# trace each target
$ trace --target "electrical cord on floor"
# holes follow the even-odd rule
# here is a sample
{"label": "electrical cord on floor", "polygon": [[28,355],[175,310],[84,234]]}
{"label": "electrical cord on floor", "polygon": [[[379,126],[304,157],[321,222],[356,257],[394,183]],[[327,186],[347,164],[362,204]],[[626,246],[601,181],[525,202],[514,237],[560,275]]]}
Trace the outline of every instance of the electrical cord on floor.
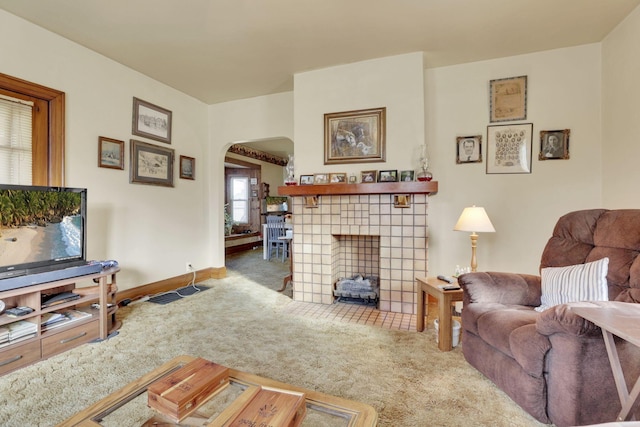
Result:
{"label": "electrical cord on floor", "polygon": [[[195,284],[196,276],[196,272],[193,268],[192,270],[193,276],[189,283],[185,286],[176,290],[169,291],[161,293],[156,294],[149,297],[151,298],[163,295],[171,294],[173,293],[177,295],[181,298],[184,298],[191,295],[197,294],[201,290]],[[187,295],[183,295],[179,293],[179,289],[183,289],[188,287],[191,286],[194,288],[195,292],[191,294]]]}

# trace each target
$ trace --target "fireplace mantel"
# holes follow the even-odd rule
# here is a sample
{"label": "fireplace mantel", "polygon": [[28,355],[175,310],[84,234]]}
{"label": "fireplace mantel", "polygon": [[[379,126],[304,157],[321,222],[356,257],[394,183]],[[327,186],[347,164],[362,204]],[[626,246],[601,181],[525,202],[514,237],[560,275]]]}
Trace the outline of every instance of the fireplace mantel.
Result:
{"label": "fireplace mantel", "polygon": [[375,183],[353,184],[330,184],[306,185],[278,186],[278,194],[282,196],[310,196],[333,195],[353,195],[376,194],[433,194],[438,192],[438,181],[417,182],[387,182]]}

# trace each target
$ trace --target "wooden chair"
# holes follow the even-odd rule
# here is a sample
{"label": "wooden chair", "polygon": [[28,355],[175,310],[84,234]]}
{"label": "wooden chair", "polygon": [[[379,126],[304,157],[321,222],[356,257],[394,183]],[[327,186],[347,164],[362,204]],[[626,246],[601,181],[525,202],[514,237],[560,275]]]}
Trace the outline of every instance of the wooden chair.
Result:
{"label": "wooden chair", "polygon": [[275,257],[278,258],[281,251],[282,263],[288,255],[288,240],[278,238],[286,236],[286,232],[284,218],[283,216],[269,215],[267,218],[267,234],[268,256],[269,261],[272,257],[272,252],[275,248]]}

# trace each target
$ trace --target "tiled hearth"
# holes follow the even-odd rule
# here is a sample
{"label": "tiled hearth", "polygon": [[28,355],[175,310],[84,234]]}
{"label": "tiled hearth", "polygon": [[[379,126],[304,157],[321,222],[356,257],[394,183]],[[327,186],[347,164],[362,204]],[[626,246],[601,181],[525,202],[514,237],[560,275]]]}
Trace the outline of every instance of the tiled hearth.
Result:
{"label": "tiled hearth", "polygon": [[[304,207],[305,197],[292,197],[294,237],[293,251],[294,301],[333,304],[333,287],[338,277],[356,274],[370,274],[372,266],[379,270],[380,295],[379,310],[411,314],[415,313],[415,276],[427,276],[427,216],[428,194],[411,194],[410,207],[394,207],[394,194],[318,195],[316,208]],[[358,263],[360,258],[364,259],[362,266],[352,265]]]}

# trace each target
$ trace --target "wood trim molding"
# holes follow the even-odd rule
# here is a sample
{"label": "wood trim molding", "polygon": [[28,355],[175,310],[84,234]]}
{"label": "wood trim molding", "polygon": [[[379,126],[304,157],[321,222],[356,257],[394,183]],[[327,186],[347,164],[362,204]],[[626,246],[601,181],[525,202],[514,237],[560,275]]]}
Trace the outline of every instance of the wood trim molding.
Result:
{"label": "wood trim molding", "polygon": [[433,194],[438,192],[438,181],[419,182],[389,182],[377,183],[355,184],[329,184],[307,185],[278,186],[278,195],[289,196],[352,195],[360,194],[364,195],[369,194]]}
{"label": "wood trim molding", "polygon": [[[119,303],[124,300],[129,299],[132,301],[139,299],[145,296],[149,296],[174,290],[183,287],[193,279],[193,273],[185,273],[185,274],[154,282],[117,292],[115,300]],[[212,268],[213,267],[196,271],[196,283],[209,279],[221,279],[226,277],[226,267]]]}
{"label": "wood trim molding", "polygon": [[34,182],[35,184],[57,186],[64,186],[64,166],[65,138],[65,93],[58,90],[0,73],[0,88],[25,95],[45,101],[48,105],[48,139],[47,143],[48,149],[48,167],[47,182]]}
{"label": "wood trim molding", "polygon": [[274,164],[281,166],[286,166],[289,160],[278,156],[258,150],[246,146],[242,144],[234,144],[228,149],[228,153],[229,152],[243,156],[266,162]]}

